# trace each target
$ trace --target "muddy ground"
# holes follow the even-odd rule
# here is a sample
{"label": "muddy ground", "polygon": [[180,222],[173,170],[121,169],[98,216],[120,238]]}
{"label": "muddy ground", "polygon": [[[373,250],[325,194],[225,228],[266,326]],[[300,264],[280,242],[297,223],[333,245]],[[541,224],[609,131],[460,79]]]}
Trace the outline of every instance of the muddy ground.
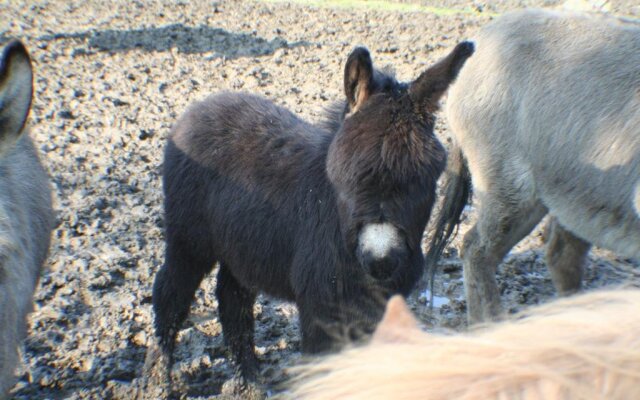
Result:
{"label": "muddy ground", "polygon": [[[30,333],[24,347],[24,364],[19,371],[19,380],[12,393],[16,399],[96,399],[131,398],[152,332],[151,287],[155,273],[164,260],[160,170],[165,138],[172,124],[191,102],[223,89],[258,92],[308,119],[317,120],[326,106],[342,98],[342,65],[354,45],[367,45],[377,66],[391,65],[401,79],[408,80],[496,15],[510,9],[532,6],[557,6],[559,2],[546,0],[483,2],[452,0],[394,3],[301,4],[237,1],[41,1],[0,0],[0,43],[14,36],[23,40],[31,51],[36,72],[34,104],[30,119],[32,134],[51,176],[58,215],[51,252],[35,296],[35,310],[29,320]],[[197,294],[188,323],[180,333],[174,376],[184,386],[186,398],[215,398],[232,372],[222,341],[216,308],[214,275],[207,278]],[[255,308],[257,319],[257,348],[266,382],[272,385],[285,378],[284,367],[298,357],[299,341],[295,306],[262,297]],[[555,295],[545,266],[539,229],[511,252],[498,273],[505,304],[512,310],[551,299]],[[464,306],[458,248],[460,234],[449,250],[436,286],[436,307],[432,313],[422,299],[411,304],[427,327],[442,326],[464,329]],[[628,282],[640,282],[632,261],[620,259],[605,250],[594,250],[585,277],[589,288]],[[609,3],[612,13],[640,17],[640,8],[633,1]],[[437,133],[446,141],[446,121],[441,117]],[[471,208],[461,234],[467,229],[475,216]],[[441,8],[402,7],[427,5]]]}

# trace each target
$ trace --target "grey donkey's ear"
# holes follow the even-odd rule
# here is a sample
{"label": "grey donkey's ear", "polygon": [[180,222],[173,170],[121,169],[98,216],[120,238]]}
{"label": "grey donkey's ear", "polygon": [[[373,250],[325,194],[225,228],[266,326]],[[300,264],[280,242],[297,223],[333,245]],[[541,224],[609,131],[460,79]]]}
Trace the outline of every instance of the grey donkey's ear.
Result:
{"label": "grey donkey's ear", "polygon": [[374,72],[371,58],[368,50],[363,47],[356,47],[349,56],[345,65],[344,78],[344,88],[351,112],[356,112],[368,98],[372,92],[373,78]]}
{"label": "grey donkey's ear", "polygon": [[422,111],[433,112],[437,110],[439,101],[442,96],[449,86],[455,79],[466,61],[474,52],[474,43],[466,41],[460,43],[444,58],[429,68],[424,72],[410,85],[409,92],[412,100],[422,108]]}
{"label": "grey donkey's ear", "polygon": [[4,150],[18,137],[24,125],[31,106],[33,82],[31,62],[27,51],[21,41],[13,40],[4,48],[0,62],[0,150]]}

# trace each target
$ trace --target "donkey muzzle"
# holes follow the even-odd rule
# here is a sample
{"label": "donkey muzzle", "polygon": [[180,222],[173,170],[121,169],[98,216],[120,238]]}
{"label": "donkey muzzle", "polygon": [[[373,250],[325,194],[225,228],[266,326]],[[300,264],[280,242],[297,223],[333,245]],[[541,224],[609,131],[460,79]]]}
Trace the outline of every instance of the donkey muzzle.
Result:
{"label": "donkey muzzle", "polygon": [[362,228],[358,237],[358,241],[357,256],[360,263],[371,276],[379,280],[385,280],[391,278],[397,269],[401,267],[407,260],[408,254],[408,249],[403,235],[396,227],[389,223],[374,223],[366,225]]}

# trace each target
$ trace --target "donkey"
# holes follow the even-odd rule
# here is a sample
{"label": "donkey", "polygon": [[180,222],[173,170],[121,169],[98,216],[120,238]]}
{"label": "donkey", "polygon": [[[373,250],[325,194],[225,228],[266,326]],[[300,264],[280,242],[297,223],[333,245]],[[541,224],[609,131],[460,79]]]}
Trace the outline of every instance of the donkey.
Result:
{"label": "donkey", "polygon": [[283,399],[307,400],[342,399],[357,400],[417,400],[421,399],[440,400],[456,399],[477,400],[518,399],[524,400],[595,399],[622,400],[640,398],[640,337],[636,334],[640,329],[640,289],[593,291],[593,292],[559,300],[532,309],[517,318],[484,327],[466,334],[429,334],[422,331],[401,297],[392,297],[370,343],[293,369],[294,376]]}
{"label": "donkey", "polygon": [[556,289],[562,296],[581,290],[582,271],[591,243],[632,258],[640,256],[640,74],[640,26],[610,18],[552,11],[530,10],[506,15],[482,29],[477,38],[477,54],[465,67],[450,92],[446,111],[454,142],[446,175],[445,203],[427,259],[432,267],[454,229],[469,198],[472,182],[477,202],[478,220],[465,235],[461,251],[469,321],[477,322],[498,318],[502,312],[495,274],[497,266],[512,247],[530,232],[547,213],[552,217],[546,259]]}
{"label": "donkey", "polygon": [[344,340],[356,340],[371,332],[384,311],[384,303],[393,294],[407,295],[423,271],[422,235],[433,205],[437,180],[446,166],[446,152],[433,133],[434,115],[441,97],[473,50],[472,43],[462,42],[450,54],[410,83],[402,83],[374,68],[368,50],[356,47],[347,59],[344,74],[345,103],[331,112],[324,126],[311,125],[268,100],[249,94],[219,93],[191,106],[171,131],[165,153],[163,182],[166,232],[166,259],[155,278],[152,297],[155,315],[156,349],[146,368],[159,366],[168,380],[176,334],[188,314],[194,294],[206,274],[219,262],[216,293],[225,341],[238,364],[243,382],[255,382],[259,366],[254,351],[254,326],[253,305],[258,292],[295,302],[299,309],[303,352],[318,353],[337,349]]}
{"label": "donkey", "polygon": [[51,204],[51,191],[46,173],[29,136],[23,132],[32,97],[32,73],[29,55],[20,41],[12,41],[4,48],[0,62],[0,398],[5,398],[15,381],[14,370],[18,361],[18,348],[26,333],[26,317],[32,308],[32,299],[42,266],[47,256],[53,224],[53,212]]}

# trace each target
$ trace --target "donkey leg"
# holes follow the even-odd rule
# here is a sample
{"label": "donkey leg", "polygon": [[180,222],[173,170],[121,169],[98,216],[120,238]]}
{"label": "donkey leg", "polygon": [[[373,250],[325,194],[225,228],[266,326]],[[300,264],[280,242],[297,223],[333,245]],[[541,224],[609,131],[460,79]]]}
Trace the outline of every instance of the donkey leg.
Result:
{"label": "donkey leg", "polygon": [[[154,349],[160,353],[153,357],[161,359],[157,360],[147,358],[147,363],[160,362],[161,373],[165,374],[166,379],[170,382],[170,371],[173,361],[173,352],[177,334],[182,324],[189,314],[189,310],[196,291],[206,274],[213,268],[215,261],[213,257],[195,250],[193,241],[185,240],[168,240],[165,263],[157,273],[154,282],[152,299],[155,316],[154,326],[160,349]],[[144,368],[152,368],[151,364]]]}
{"label": "donkey leg", "polygon": [[297,300],[302,338],[302,352],[309,354],[319,354],[337,350],[342,347],[351,343],[356,342],[372,334],[377,324],[381,320],[387,300],[384,295],[363,290],[363,291],[356,295],[351,291],[351,297],[337,304],[335,299],[325,294],[311,293],[305,293],[304,297]]}
{"label": "donkey leg", "polygon": [[[15,380],[14,371],[19,359],[18,348],[20,341],[19,335],[21,322],[13,288],[0,282],[0,333],[2,340],[0,340],[0,398],[4,398],[9,395],[9,390],[13,387]],[[19,287],[19,285],[15,285],[14,287]],[[10,284],[16,282],[8,282]],[[0,272],[3,272],[0,268]]]}
{"label": "donkey leg", "polygon": [[344,332],[336,331],[340,328],[336,322],[337,315],[331,316],[330,314],[335,311],[334,301],[327,300],[323,301],[324,297],[320,294],[307,293],[305,293],[296,301],[299,312],[300,327],[302,339],[302,352],[309,354],[317,354],[327,352],[331,350],[342,340],[344,340]]}
{"label": "donkey leg", "polygon": [[300,323],[302,334],[302,352],[309,354],[318,354],[328,352],[333,348],[335,343],[339,341],[340,332],[329,332],[335,324],[324,324],[312,311],[302,308],[299,309],[300,319]]}
{"label": "donkey leg", "polygon": [[219,314],[225,341],[237,363],[240,371],[241,377],[248,382],[255,382],[258,374],[259,364],[254,351],[254,319],[253,308],[256,298],[256,294],[241,286],[232,274],[226,264],[221,263],[217,278],[216,294],[219,305]]}
{"label": "donkey leg", "polygon": [[591,244],[577,237],[573,234],[562,227],[554,217],[549,221],[548,232],[546,259],[548,267],[550,271],[553,283],[558,293],[563,296],[578,292],[581,288],[584,267]]}
{"label": "donkey leg", "polygon": [[502,309],[496,277],[496,268],[513,246],[530,233],[547,212],[546,208],[540,204],[526,205],[519,205],[498,199],[484,200],[479,210],[478,221],[464,237],[462,249],[464,283],[467,301],[468,318],[470,323],[475,323],[499,319],[502,313]]}

